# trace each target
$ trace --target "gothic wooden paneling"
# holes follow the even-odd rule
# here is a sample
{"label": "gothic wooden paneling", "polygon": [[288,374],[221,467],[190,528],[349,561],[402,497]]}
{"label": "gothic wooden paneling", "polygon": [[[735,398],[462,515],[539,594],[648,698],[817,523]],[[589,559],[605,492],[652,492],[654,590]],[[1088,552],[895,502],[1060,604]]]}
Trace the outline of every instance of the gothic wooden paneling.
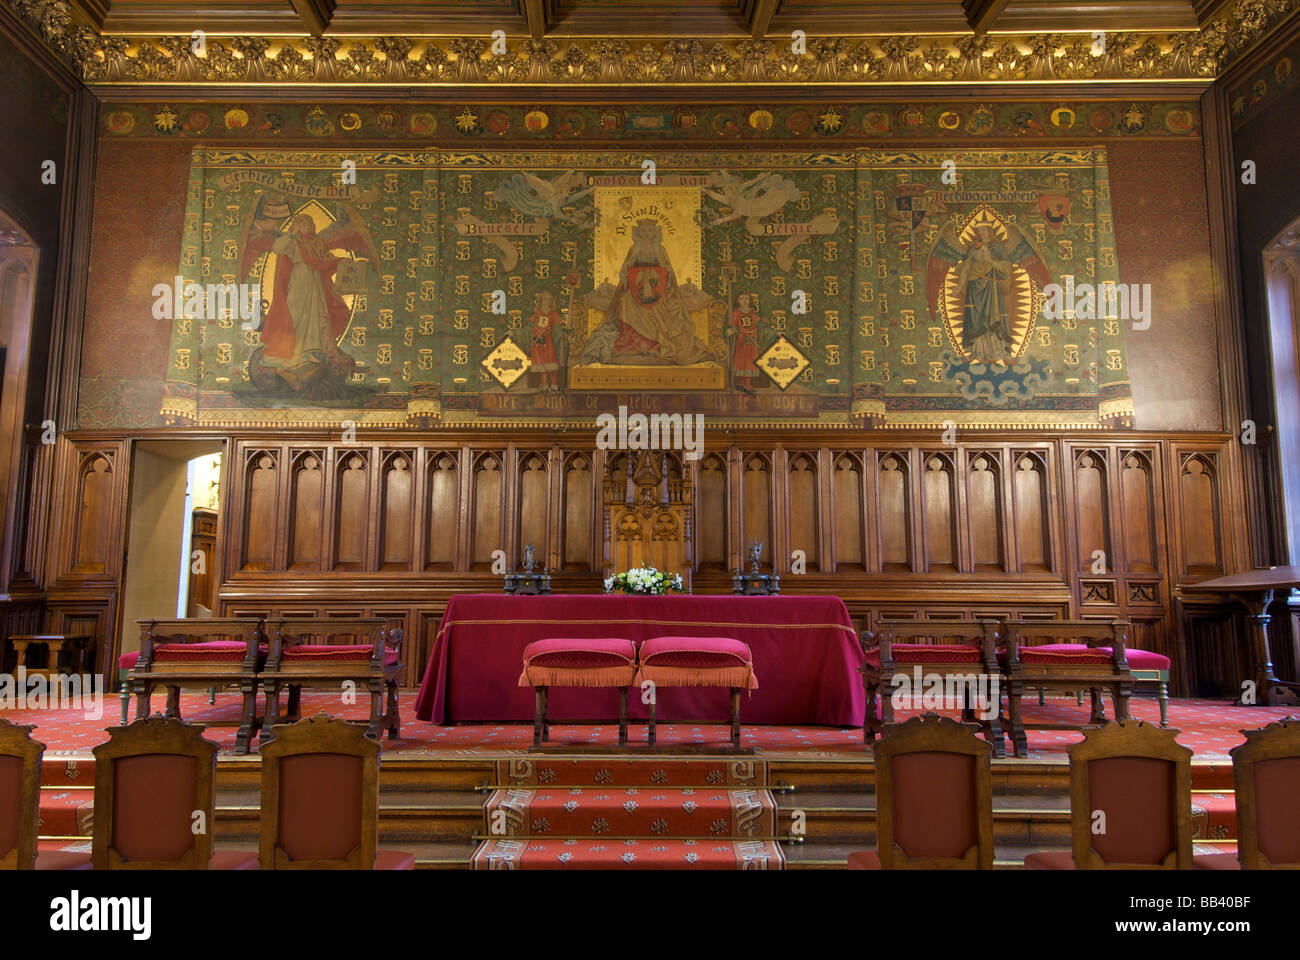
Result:
{"label": "gothic wooden paneling", "polygon": [[433,450],[428,453],[426,475],[427,493],[425,511],[424,566],[425,570],[450,570],[456,567],[458,537],[461,524],[460,511],[460,492],[458,454],[443,450]]}
{"label": "gothic wooden paneling", "polygon": [[[678,537],[693,527],[689,551],[660,553],[702,593],[730,591],[730,576],[752,538],[764,541],[764,564],[782,574],[785,592],[837,593],[863,625],[880,616],[1126,617],[1132,622],[1131,641],[1185,660],[1192,657],[1168,608],[1179,583],[1228,572],[1236,558],[1235,495],[1223,472],[1234,462],[1230,438],[1103,435],[1062,438],[980,435],[938,447],[930,438],[881,433],[811,444],[806,436],[733,435],[694,462],[675,457],[669,486],[691,480],[694,501],[679,519]],[[628,489],[627,457],[580,436],[512,436],[503,434],[347,444],[322,437],[244,438],[230,444],[223,504],[218,612],[285,610],[284,595],[312,614],[383,610],[404,617],[411,681],[422,671],[433,625],[450,595],[501,588],[492,555],[502,549],[513,568],[526,542],[550,566],[556,591],[595,591],[617,532],[604,530],[606,457],[610,489]],[[59,455],[57,502],[66,503],[49,617],[94,616],[109,642],[123,557],[127,483],[120,441],[67,442]],[[1176,691],[1189,690],[1198,668],[1192,662],[1175,670]],[[803,573],[791,572],[791,552],[804,555]],[[1206,670],[1223,671],[1200,647]]]}
{"label": "gothic wooden paneling", "polygon": [[289,533],[289,570],[314,571],[320,569],[322,541],[321,535],[324,524],[324,498],[325,486],[322,468],[324,453],[319,450],[297,451],[293,457],[290,510],[291,518]]}

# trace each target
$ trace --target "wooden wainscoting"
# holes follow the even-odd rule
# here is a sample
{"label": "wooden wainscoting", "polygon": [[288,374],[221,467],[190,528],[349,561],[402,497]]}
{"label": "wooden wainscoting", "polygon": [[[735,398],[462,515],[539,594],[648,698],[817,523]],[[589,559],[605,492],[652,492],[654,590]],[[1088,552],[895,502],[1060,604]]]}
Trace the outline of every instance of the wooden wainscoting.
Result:
{"label": "wooden wainscoting", "polygon": [[[763,540],[763,561],[780,574],[785,592],[838,593],[863,627],[880,617],[1004,616],[1129,618],[1133,643],[1174,657],[1176,694],[1195,688],[1170,607],[1177,585],[1231,572],[1244,562],[1237,456],[1230,436],[1097,433],[1057,437],[969,432],[947,446],[935,436],[891,431],[757,432],[709,436],[699,460],[667,453],[692,487],[692,579],[696,593],[725,592],[750,540]],[[500,549],[514,565],[530,541],[561,592],[599,591],[607,556],[603,527],[607,451],[594,448],[594,434],[524,432],[360,436],[355,444],[305,433],[229,437],[216,542],[217,615],[396,616],[406,623],[403,657],[411,684],[420,676],[446,599],[456,592],[501,589],[492,556]],[[60,513],[49,602],[56,621],[95,619],[102,669],[119,645],[113,620],[123,561],[129,440],[72,435],[62,441],[58,474]]]}

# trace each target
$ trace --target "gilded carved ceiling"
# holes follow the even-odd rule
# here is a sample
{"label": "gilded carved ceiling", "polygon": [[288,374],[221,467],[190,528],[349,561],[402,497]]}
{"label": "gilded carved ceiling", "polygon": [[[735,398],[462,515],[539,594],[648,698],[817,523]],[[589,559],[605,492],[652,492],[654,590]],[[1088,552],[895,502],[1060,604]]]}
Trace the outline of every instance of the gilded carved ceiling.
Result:
{"label": "gilded carved ceiling", "polygon": [[92,87],[123,85],[479,86],[734,85],[1036,82],[1211,81],[1300,6],[1300,0],[1145,0],[1141,3],[996,0],[858,0],[851,2],[792,0],[664,0],[654,3],[608,0],[223,0],[205,5],[137,0],[3,0]]}

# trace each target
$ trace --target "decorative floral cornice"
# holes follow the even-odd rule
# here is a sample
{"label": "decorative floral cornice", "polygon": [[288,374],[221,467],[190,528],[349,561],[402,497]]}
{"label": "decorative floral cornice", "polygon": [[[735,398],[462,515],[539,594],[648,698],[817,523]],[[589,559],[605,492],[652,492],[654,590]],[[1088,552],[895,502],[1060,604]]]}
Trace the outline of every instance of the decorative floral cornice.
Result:
{"label": "decorative floral cornice", "polygon": [[3,0],[89,84],[150,83],[184,84],[233,83],[322,85],[425,84],[487,86],[509,84],[548,85],[874,84],[885,83],[1151,80],[1213,80],[1285,16],[1300,7],[1300,0],[1236,0],[1199,31],[1162,34],[1129,32],[1107,33],[1104,53],[1094,54],[1091,34],[834,37],[807,38],[807,52],[796,55],[784,41],[729,38],[695,39],[555,38],[509,41],[505,54],[492,54],[488,37],[427,38],[381,37],[207,37],[203,56],[194,53],[190,36],[133,38],[98,35],[90,26],[76,22],[66,0]]}

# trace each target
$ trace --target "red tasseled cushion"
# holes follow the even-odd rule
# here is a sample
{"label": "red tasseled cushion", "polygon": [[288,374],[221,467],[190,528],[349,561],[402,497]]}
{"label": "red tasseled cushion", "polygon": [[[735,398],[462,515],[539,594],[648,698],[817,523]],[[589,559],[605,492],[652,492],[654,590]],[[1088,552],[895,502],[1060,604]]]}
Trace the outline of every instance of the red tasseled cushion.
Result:
{"label": "red tasseled cushion", "polygon": [[662,686],[717,686],[755,690],[758,686],[752,663],[752,656],[747,645],[733,638],[719,637],[687,637],[665,636],[653,638],[642,643],[639,649],[641,664],[637,679],[638,685],[648,681]]}
{"label": "red tasseled cushion", "polygon": [[1036,646],[1020,648],[1019,655],[1021,663],[1088,664],[1107,664],[1112,662],[1112,655],[1109,648],[1090,648],[1083,644],[1044,644]]}
{"label": "red tasseled cushion", "polygon": [[641,644],[639,652],[642,663],[647,665],[689,667],[729,667],[752,663],[752,656],[746,644],[733,638],[717,637],[684,637],[664,636],[650,639]]}
{"label": "red tasseled cushion", "polygon": [[[369,661],[372,655],[372,644],[331,645],[304,645],[285,646],[282,651],[282,661],[346,662]],[[399,650],[386,647],[384,653],[385,665],[397,664],[399,657]]]}
{"label": "red tasseled cushion", "polygon": [[238,662],[243,660],[247,653],[248,647],[244,641],[208,641],[195,643],[163,643],[155,646],[153,660],[159,662],[196,661],[215,662]]}
{"label": "red tasseled cushion", "polygon": [[[914,644],[894,643],[891,648],[894,664],[911,663],[960,662],[980,663],[982,659],[982,651],[980,647],[961,644]],[[880,666],[880,651],[878,647],[866,651],[866,663],[876,667]]]}
{"label": "red tasseled cushion", "polygon": [[[1130,669],[1143,670],[1169,670],[1171,665],[1170,658],[1154,652],[1134,648],[1125,647],[1125,656]],[[1108,658],[1112,655],[1112,648],[1108,647],[1096,648],[1105,652]]]}
{"label": "red tasseled cushion", "polygon": [[[1108,646],[1090,648],[1083,644],[1046,644],[1020,648],[1021,663],[1066,663],[1099,664],[1112,662],[1113,648]],[[1126,647],[1125,656],[1130,669],[1145,670],[1169,670],[1171,663],[1170,658],[1152,651]]]}
{"label": "red tasseled cushion", "polygon": [[134,668],[138,662],[140,655],[140,651],[133,651],[122,654],[119,658],[119,670],[129,670]]}
{"label": "red tasseled cushion", "polygon": [[519,681],[519,686],[579,686],[586,687],[617,686],[624,687],[632,684],[636,671],[636,649],[632,641],[622,638],[546,638],[526,645],[523,656],[523,669]]}
{"label": "red tasseled cushion", "polygon": [[624,666],[633,662],[636,657],[635,645],[629,640],[622,638],[573,639],[566,638],[549,638],[529,643],[522,654],[525,665],[579,669],[590,667],[609,667]]}

